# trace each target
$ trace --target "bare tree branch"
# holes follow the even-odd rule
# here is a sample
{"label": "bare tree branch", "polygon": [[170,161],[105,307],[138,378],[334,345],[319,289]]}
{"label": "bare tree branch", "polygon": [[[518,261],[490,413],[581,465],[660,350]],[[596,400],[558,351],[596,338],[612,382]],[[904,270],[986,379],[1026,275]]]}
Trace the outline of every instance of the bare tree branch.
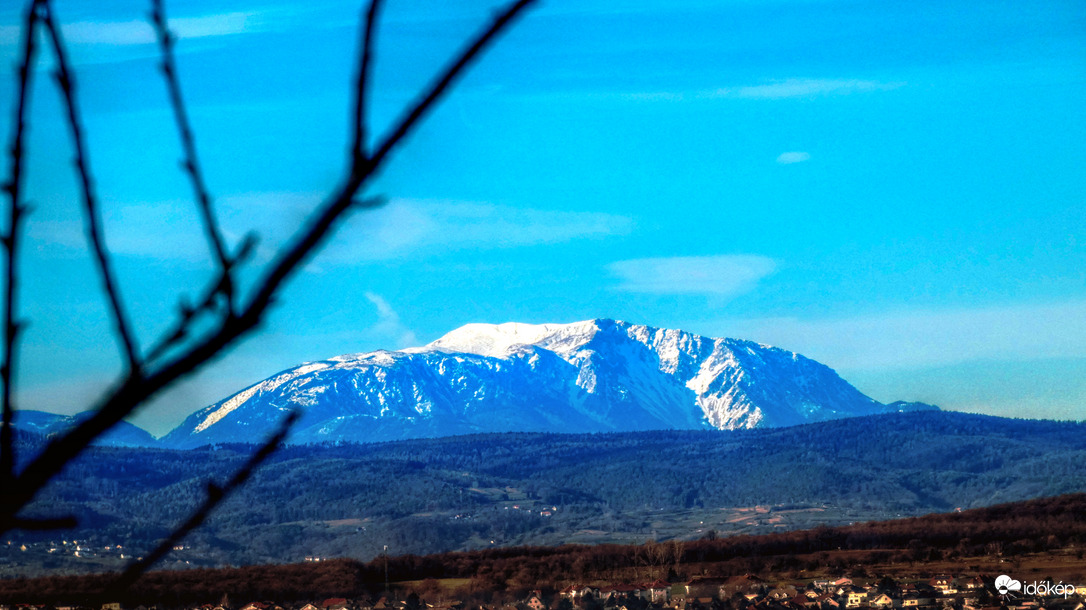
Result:
{"label": "bare tree branch", "polygon": [[75,151],[75,163],[82,191],[87,232],[104,290],[108,298],[113,316],[115,329],[125,357],[129,375],[139,375],[141,367],[133,332],[122,302],[118,286],[104,241],[101,225],[100,212],[89,169],[82,125],[75,97],[75,85],[60,31],[53,17],[49,0],[41,0],[42,13],[41,19],[52,45],[57,63],[56,80],[63,96],[67,111],[67,117]]}
{"label": "bare tree branch", "polygon": [[519,0],[497,14],[491,25],[480,33],[477,37],[445,70],[427,91],[403,117],[375,150],[369,160],[370,174],[374,173],[394,147],[400,143],[445,92],[448,86],[461,76],[467,66],[526,8],[536,0]]}
{"label": "bare tree branch", "polygon": [[368,105],[367,96],[370,78],[375,27],[381,0],[371,0],[365,19],[361,44],[361,58],[359,63],[355,96],[354,136],[352,168],[352,174],[361,171],[368,156],[366,141],[368,136],[366,126],[366,112]]}
{"label": "bare tree branch", "polygon": [[522,11],[535,0],[518,0],[499,13],[492,23],[473,40],[442,73],[383,140],[359,171],[352,172],[345,184],[316,211],[314,219],[304,228],[294,244],[280,256],[259,286],[247,310],[263,311],[281,285],[324,240],[333,226],[351,206],[358,190],[379,171],[384,161],[393,148],[402,141],[442,96],[450,85],[465,69],[513,20]]}
{"label": "bare tree branch", "polygon": [[[214,311],[221,291],[219,279],[217,277],[203,292],[198,302],[194,305],[183,298],[179,301],[177,321],[153,346],[149,348],[145,357],[145,366],[157,362],[166,352],[175,347],[188,337],[192,326],[200,316]],[[257,239],[255,234],[251,233],[246,235],[230,263],[231,270],[235,269],[249,260],[255,251]]]}
{"label": "bare tree branch", "polygon": [[22,200],[24,148],[24,140],[27,129],[26,117],[29,109],[32,71],[36,49],[35,39],[39,7],[39,2],[35,1],[28,8],[23,29],[22,59],[19,65],[18,101],[16,106],[15,127],[12,144],[9,152],[11,156],[11,176],[4,186],[11,202],[7,232],[2,239],[6,252],[4,308],[4,351],[0,374],[2,385],[2,426],[0,430],[0,488],[9,489],[13,479],[16,456],[12,424],[14,419],[13,386],[17,339],[22,325],[17,319],[16,296],[18,291],[17,254],[20,225],[28,209]]}
{"label": "bare tree branch", "polygon": [[129,565],[119,578],[110,585],[109,589],[115,591],[124,590],[133,584],[149,569],[169,553],[178,542],[203,523],[214,509],[230,494],[247,481],[257,467],[264,461],[282,444],[300,413],[296,410],[290,412],[281,423],[276,431],[247,461],[223,487],[209,482],[206,499],[183,524],[178,527],[151,552],[142,559]]}
{"label": "bare tree branch", "polygon": [[[360,189],[373,178],[396,145],[404,139],[474,60],[534,0],[520,0],[506,7],[445,69],[361,165],[354,164],[356,150],[351,150],[351,169],[341,185],[313,213],[288,246],[283,248],[258,283],[244,307],[215,321],[211,329],[182,348],[178,346],[191,329],[191,319],[211,308],[216,286],[210,288],[196,307],[185,307],[178,322],[153,349],[156,361],[142,370],[98,228],[97,210],[82,144],[82,133],[74,100],[72,83],[58,30],[48,10],[42,18],[52,39],[59,67],[58,80],[68,105],[68,120],[76,143],[77,159],[92,245],[98,258],[103,284],[113,306],[115,325],[129,356],[129,374],[105,397],[92,414],[63,436],[50,442],[18,475],[6,494],[9,500],[0,519],[0,532],[9,527],[13,519],[62,468],[99,437],[159,391],[208,364],[225,349],[258,327],[283,285],[329,236],[331,230],[351,208],[372,208],[382,204],[382,199],[357,199]],[[371,5],[366,25],[370,41],[377,8]],[[360,103],[364,105],[365,72],[360,64]],[[240,250],[238,258],[251,250],[251,239]],[[365,41],[360,61],[368,66]],[[48,9],[48,0],[34,0],[39,3]],[[364,106],[355,116],[364,117]]]}
{"label": "bare tree branch", "polygon": [[208,242],[218,265],[219,278],[215,288],[215,295],[222,294],[227,315],[233,315],[234,303],[234,280],[232,272],[232,262],[227,252],[221,229],[212,208],[211,198],[196,153],[195,140],[182,95],[173,50],[175,39],[168,28],[162,0],[152,0],[151,22],[156,32],[162,57],[161,67],[167,86],[185,157],[182,166],[192,185]]}

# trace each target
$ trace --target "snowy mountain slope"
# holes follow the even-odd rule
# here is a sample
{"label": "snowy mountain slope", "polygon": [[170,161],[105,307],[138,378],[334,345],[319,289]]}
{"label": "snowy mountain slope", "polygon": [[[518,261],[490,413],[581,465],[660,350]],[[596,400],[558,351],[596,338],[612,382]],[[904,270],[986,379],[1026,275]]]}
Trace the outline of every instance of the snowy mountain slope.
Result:
{"label": "snowy mountain slope", "polygon": [[774,427],[899,410],[867,398],[824,365],[791,352],[743,340],[707,338],[684,332],[603,319],[564,324],[468,324],[421,348],[345,355],[287,370],[193,414],[161,440],[168,446],[190,447],[213,443],[261,440],[290,408],[302,407],[303,416],[291,437],[292,442],[373,441],[486,432],[529,431],[575,432],[674,429]]}

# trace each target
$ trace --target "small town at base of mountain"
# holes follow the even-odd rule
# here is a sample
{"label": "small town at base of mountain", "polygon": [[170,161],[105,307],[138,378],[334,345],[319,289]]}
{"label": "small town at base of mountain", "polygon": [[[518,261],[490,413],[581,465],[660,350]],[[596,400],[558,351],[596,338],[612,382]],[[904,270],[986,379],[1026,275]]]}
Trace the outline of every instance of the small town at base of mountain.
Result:
{"label": "small town at base of mountain", "polygon": [[298,564],[150,572],[124,593],[108,590],[113,574],[0,580],[0,604],[100,608],[104,599],[128,609],[145,607],[240,610],[322,610],[421,610],[432,608],[531,610],[664,610],[885,610],[908,608],[923,610],[1076,610],[1086,598],[1086,494],[1074,494],[946,514],[757,536],[653,542],[632,546],[614,545],[506,548],[423,556],[384,556],[365,563],[347,559],[312,560]]}

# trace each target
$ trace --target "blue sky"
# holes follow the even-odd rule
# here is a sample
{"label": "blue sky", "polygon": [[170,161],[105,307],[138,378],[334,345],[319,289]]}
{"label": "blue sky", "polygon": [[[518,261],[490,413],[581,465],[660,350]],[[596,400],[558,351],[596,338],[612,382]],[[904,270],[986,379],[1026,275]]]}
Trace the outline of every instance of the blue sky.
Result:
{"label": "blue sky", "polygon": [[[287,291],[259,334],[141,412],[133,421],[160,435],[192,411],[291,365],[345,353],[419,345],[468,322],[563,322],[602,317],[776,344],[822,361],[877,400],[924,400],[952,409],[1021,417],[1086,419],[1086,72],[1086,5],[1076,0],[867,2],[838,0],[628,1],[551,0],[537,7],[494,47],[397,154],[370,192],[388,197],[385,208],[355,215]],[[250,0],[236,3],[184,2],[167,7],[180,41],[178,62],[209,184],[232,244],[251,229],[262,236],[254,273],[344,171],[359,3]],[[107,233],[141,339],[149,343],[182,294],[193,294],[212,270],[187,185],[177,168],[180,153],[143,1],[85,2],[56,1],[76,70]],[[21,310],[30,320],[18,376],[20,406],[69,413],[89,407],[117,372],[119,361],[81,233],[71,156],[57,95],[46,78],[38,79],[31,122],[29,195],[36,207],[28,227]],[[494,8],[493,2],[441,3],[389,0],[379,29],[372,120],[382,130]],[[9,2],[0,11],[2,137],[10,139],[18,15]]]}

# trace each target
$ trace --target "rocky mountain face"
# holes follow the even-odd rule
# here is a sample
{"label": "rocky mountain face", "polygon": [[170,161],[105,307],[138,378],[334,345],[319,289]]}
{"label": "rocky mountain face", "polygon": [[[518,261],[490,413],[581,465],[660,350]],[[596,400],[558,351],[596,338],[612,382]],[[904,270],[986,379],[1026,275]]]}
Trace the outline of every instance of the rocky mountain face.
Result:
{"label": "rocky mountain face", "polygon": [[421,348],[345,355],[288,369],[192,415],[161,440],[166,446],[185,448],[215,443],[260,441],[290,409],[300,408],[303,414],[290,439],[295,443],[338,441],[365,442],[489,432],[593,432],[679,429],[779,427],[832,419],[935,407],[911,403],[882,404],[860,393],[828,367],[795,353],[743,340],[714,338],[600,318],[571,324],[468,324]]}

